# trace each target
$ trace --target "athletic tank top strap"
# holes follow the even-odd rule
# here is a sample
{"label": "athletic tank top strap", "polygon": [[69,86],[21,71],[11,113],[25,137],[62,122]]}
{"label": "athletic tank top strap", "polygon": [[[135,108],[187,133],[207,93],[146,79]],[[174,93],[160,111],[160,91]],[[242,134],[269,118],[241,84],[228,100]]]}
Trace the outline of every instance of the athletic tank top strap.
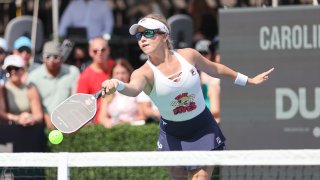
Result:
{"label": "athletic tank top strap", "polygon": [[185,69],[186,69],[186,67],[189,69],[195,67],[189,63],[185,58],[174,50],[171,50],[171,52],[173,52],[176,58],[177,58],[180,63],[182,67],[180,68]]}
{"label": "athletic tank top strap", "polygon": [[149,66],[150,66],[153,71],[156,71],[157,69],[150,61],[148,58],[147,62]]}

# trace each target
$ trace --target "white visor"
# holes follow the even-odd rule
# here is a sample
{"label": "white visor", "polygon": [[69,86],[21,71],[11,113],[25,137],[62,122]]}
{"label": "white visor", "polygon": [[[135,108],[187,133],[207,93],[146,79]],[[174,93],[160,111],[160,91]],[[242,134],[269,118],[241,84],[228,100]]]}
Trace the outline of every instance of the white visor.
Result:
{"label": "white visor", "polygon": [[130,27],[129,32],[131,35],[135,35],[139,26],[141,26],[147,29],[153,30],[158,29],[161,31],[169,34],[169,31],[166,25],[163,23],[157,20],[150,18],[143,18],[136,24],[134,24]]}

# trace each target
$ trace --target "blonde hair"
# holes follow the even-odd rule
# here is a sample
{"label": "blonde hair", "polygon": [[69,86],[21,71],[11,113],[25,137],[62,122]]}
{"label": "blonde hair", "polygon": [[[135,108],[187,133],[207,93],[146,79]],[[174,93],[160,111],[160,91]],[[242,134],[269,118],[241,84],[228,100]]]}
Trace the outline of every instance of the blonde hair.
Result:
{"label": "blonde hair", "polygon": [[[159,14],[157,14],[151,13],[153,14],[149,14],[143,18],[151,18],[159,21],[166,25],[167,29],[168,27],[168,29],[170,33],[170,29],[171,29],[166,19],[166,18]],[[167,43],[167,47],[171,50],[173,49],[173,44],[171,39],[170,38],[169,33],[168,35],[168,39],[166,43]]]}

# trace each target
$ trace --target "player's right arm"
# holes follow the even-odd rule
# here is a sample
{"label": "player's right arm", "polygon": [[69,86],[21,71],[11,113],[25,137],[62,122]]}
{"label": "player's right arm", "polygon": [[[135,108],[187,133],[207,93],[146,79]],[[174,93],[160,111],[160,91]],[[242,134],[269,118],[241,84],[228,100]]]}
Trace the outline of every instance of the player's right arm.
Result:
{"label": "player's right arm", "polygon": [[[147,83],[147,78],[145,74],[144,72],[143,74],[143,69],[139,68],[132,73],[129,83],[125,83],[120,81],[116,79],[113,79],[107,80],[102,83],[102,87],[106,89],[105,90],[103,93],[103,97],[104,95],[108,95],[114,93],[115,91],[119,91],[120,93],[125,95],[134,97],[136,96],[143,91]],[[122,86],[124,88],[119,88]]]}

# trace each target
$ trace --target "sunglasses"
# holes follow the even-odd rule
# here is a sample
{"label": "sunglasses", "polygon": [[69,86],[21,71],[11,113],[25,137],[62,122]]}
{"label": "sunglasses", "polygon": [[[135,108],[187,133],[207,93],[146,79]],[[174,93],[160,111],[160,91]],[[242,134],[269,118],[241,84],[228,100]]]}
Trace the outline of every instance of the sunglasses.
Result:
{"label": "sunglasses", "polygon": [[204,51],[200,51],[198,52],[202,55],[206,55],[205,56],[209,54],[208,52]]}
{"label": "sunglasses", "polygon": [[61,56],[57,55],[45,55],[44,57],[46,61],[51,60],[53,60],[55,62],[60,62]]}
{"label": "sunglasses", "polygon": [[20,67],[10,66],[5,69],[9,72],[14,71],[12,70],[18,71],[23,68]]}
{"label": "sunglasses", "polygon": [[101,48],[103,49],[95,49],[94,48],[93,53],[96,54],[100,51],[102,53],[106,51],[106,48]]}
{"label": "sunglasses", "polygon": [[19,53],[26,52],[29,54],[31,54],[31,49],[27,47],[23,46],[24,47],[20,47],[18,50]]}
{"label": "sunglasses", "polygon": [[142,36],[144,36],[146,38],[152,38],[156,35],[154,34],[164,34],[164,33],[158,30],[153,30],[147,29],[149,30],[144,30],[146,31],[136,33],[135,36],[138,41],[141,40]]}

